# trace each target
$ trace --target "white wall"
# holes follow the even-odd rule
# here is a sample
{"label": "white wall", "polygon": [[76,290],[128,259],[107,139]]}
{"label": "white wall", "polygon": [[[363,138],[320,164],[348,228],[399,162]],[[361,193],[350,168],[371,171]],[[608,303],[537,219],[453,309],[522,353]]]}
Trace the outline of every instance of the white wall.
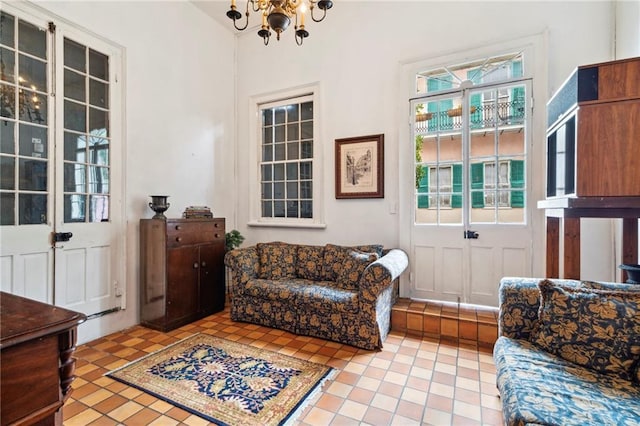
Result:
{"label": "white wall", "polygon": [[[296,47],[290,28],[279,43],[274,40],[266,48],[254,32],[242,33],[237,41],[230,31],[185,1],[103,2],[37,2],[41,6],[126,48],[126,159],[127,271],[127,310],[84,323],[79,330],[82,342],[138,323],[138,220],[153,215],[147,206],[149,193],[163,193],[171,195],[168,216],[179,217],[184,207],[191,204],[211,205],[216,216],[227,217],[227,229],[237,228],[248,238],[244,245],[275,239],[295,242],[322,243],[379,242],[387,246],[398,246],[400,239],[399,213],[391,213],[399,201],[399,130],[402,124],[399,101],[401,64],[548,31],[547,58],[548,76],[540,76],[549,97],[577,65],[613,59],[612,18],[617,13],[610,2],[452,2],[414,1],[362,2],[337,0],[324,23],[307,22],[310,35],[302,47]],[[248,151],[255,148],[248,139],[248,127],[255,122],[248,115],[250,97],[315,82],[321,84],[321,134],[317,136],[323,147],[325,185],[324,198],[326,230],[248,228]],[[376,133],[385,133],[385,198],[372,200],[334,200],[334,139]],[[626,20],[623,36],[637,37],[638,26]],[[639,53],[632,42],[624,46],[624,50]],[[544,175],[543,159],[538,159],[540,177]],[[622,6],[636,12],[636,4]],[[540,108],[547,99],[537,99]],[[541,135],[535,143],[545,143]],[[541,127],[535,134],[545,135]]]}
{"label": "white wall", "polygon": [[153,213],[148,207],[149,194],[169,194],[171,206],[166,215],[179,218],[187,205],[209,205],[218,217],[232,217],[233,205],[227,201],[233,198],[233,162],[226,161],[233,156],[234,126],[234,91],[233,84],[235,39],[231,33],[186,1],[161,2],[46,2],[37,3],[68,21],[76,23],[125,48],[126,122],[126,213],[127,261],[126,310],[89,321],[79,327],[79,341],[86,341],[133,325],[138,323],[139,243],[139,219],[152,217]]}
{"label": "white wall", "polygon": [[[248,238],[245,244],[276,239],[294,242],[322,243],[379,242],[387,246],[401,246],[404,224],[400,223],[401,213],[412,206],[399,205],[396,214],[392,213],[399,202],[399,160],[401,128],[407,123],[398,111],[405,111],[407,99],[400,96],[406,85],[401,79],[401,64],[441,56],[518,38],[547,34],[548,47],[546,57],[534,58],[549,72],[534,79],[534,91],[541,84],[545,86],[543,99],[535,99],[538,112],[577,65],[605,61],[613,58],[611,25],[614,11],[610,2],[527,2],[341,1],[335,3],[324,22],[307,24],[310,35],[301,48],[295,45],[291,29],[284,33],[280,42],[273,40],[265,48],[254,31],[242,33],[238,41],[237,127],[238,171],[237,227]],[[247,161],[247,153],[256,147],[249,137],[249,127],[255,124],[249,113],[249,97],[306,84],[317,81],[321,86],[321,134],[316,137],[322,147],[325,181],[323,201],[327,226],[324,230],[290,230],[247,227],[249,206],[247,169],[255,166]],[[385,198],[366,200],[335,200],[334,195],[334,139],[376,133],[385,133]],[[544,250],[543,213],[535,210],[536,246]],[[541,183],[535,191],[542,196],[544,188],[544,157],[532,160]],[[546,117],[539,120],[534,132],[534,144],[545,144]],[[543,275],[543,254],[535,259],[534,274]],[[537,150],[544,156],[544,148]]]}

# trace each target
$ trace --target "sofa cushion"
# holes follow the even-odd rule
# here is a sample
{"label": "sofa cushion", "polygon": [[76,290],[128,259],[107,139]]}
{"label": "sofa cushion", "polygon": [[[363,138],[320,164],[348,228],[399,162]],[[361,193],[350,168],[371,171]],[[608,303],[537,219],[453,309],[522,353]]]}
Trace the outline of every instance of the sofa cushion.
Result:
{"label": "sofa cushion", "polygon": [[317,281],[321,280],[323,276],[324,246],[298,245],[297,252],[296,274],[298,278],[300,278]]}
{"label": "sofa cushion", "polygon": [[351,250],[357,250],[364,253],[377,253],[380,258],[382,256],[383,246],[375,244],[371,245],[363,245],[350,247],[328,244],[324,248],[323,279],[330,281],[337,281],[338,275],[341,271],[343,262]]}
{"label": "sofa cushion", "polygon": [[611,291],[616,290],[621,291],[640,292],[640,285],[635,284],[619,283],[603,282],[581,281],[581,287],[587,289],[604,290]]}
{"label": "sofa cushion", "polygon": [[256,244],[259,259],[260,269],[259,277],[262,279],[271,279],[275,280],[287,278],[296,278],[296,272],[297,246],[281,242],[273,242],[269,243],[260,243]]}
{"label": "sofa cushion", "polygon": [[378,259],[379,257],[377,253],[364,253],[357,250],[350,250],[344,256],[341,269],[338,274],[336,281],[336,285],[340,288],[345,289],[357,289],[362,274],[368,265]]}
{"label": "sofa cushion", "polygon": [[539,285],[541,293],[541,301],[538,324],[532,335],[532,342],[551,353],[577,364],[605,374],[613,374],[630,381],[635,373],[635,363],[640,356],[640,293],[620,291],[606,291],[575,288],[560,285],[544,279]]}
{"label": "sofa cushion", "polygon": [[333,282],[323,281],[317,281],[300,288],[297,293],[300,303],[304,308],[301,315],[313,312],[316,313],[325,313],[327,318],[336,313],[355,313],[359,312],[359,305],[358,292],[354,290],[343,289],[337,288]]}
{"label": "sofa cushion", "polygon": [[501,336],[495,343],[493,355],[496,368],[497,383],[501,397],[505,424],[510,425],[541,424],[570,426],[575,425],[625,425],[638,424],[638,413],[640,413],[640,388],[632,383],[613,375],[597,373],[550,354],[530,342]]}

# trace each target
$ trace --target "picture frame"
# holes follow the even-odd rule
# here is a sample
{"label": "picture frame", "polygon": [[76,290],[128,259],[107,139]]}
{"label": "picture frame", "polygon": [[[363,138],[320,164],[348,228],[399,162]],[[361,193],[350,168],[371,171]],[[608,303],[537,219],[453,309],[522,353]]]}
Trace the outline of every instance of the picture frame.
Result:
{"label": "picture frame", "polygon": [[335,139],[335,196],[338,199],[384,198],[384,134]]}

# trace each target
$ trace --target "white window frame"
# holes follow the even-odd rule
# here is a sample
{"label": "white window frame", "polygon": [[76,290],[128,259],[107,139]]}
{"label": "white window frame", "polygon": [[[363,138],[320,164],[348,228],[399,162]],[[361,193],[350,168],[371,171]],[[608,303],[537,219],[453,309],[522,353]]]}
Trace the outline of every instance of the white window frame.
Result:
{"label": "white window frame", "polygon": [[[432,166],[429,167],[429,195],[430,193],[429,208],[434,209],[438,208],[445,209],[452,209],[453,177],[453,164],[444,164],[446,165]],[[441,184],[441,180],[445,177],[446,174],[449,180],[448,185]],[[434,171],[435,173],[437,180],[433,180],[431,175]],[[431,181],[435,181],[434,185]]]}
{"label": "white window frame", "polygon": [[[492,209],[496,207],[496,192],[498,197],[502,194],[507,194],[506,201],[502,202],[498,199],[498,208],[511,208],[511,191],[509,190],[511,187],[510,177],[511,167],[511,160],[502,159],[497,162],[498,166],[496,169],[496,162],[494,161],[485,162],[483,167],[484,171],[483,186],[484,184],[484,202],[485,208],[490,208]],[[493,167],[495,175],[494,176],[494,182],[489,183],[488,174],[488,167]],[[500,178],[501,167],[506,165],[506,175],[504,179]],[[493,197],[493,202],[490,201]]]}
{"label": "white window frame", "polygon": [[[249,196],[250,218],[247,226],[266,227],[317,228],[325,228],[323,203],[324,185],[323,172],[324,168],[323,161],[323,147],[321,143],[320,120],[320,86],[317,82],[307,85],[266,94],[249,97],[249,116],[255,120],[249,131],[250,142],[248,155],[250,167],[249,172]],[[312,218],[268,218],[262,217],[261,202],[261,173],[260,169],[262,150],[262,121],[261,110],[265,104],[290,100],[295,103],[297,99],[308,95],[313,103],[313,155],[311,159],[313,164],[312,177],[313,186],[312,195],[313,209]]]}

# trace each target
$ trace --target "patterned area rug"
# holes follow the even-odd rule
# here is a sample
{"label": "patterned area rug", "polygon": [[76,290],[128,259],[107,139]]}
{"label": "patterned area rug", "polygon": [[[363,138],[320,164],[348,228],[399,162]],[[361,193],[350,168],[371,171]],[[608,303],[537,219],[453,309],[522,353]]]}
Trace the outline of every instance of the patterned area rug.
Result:
{"label": "patterned area rug", "polygon": [[204,334],[197,334],[110,372],[107,376],[142,390],[219,425],[281,425],[294,420],[325,380],[333,376],[333,368],[277,353]]}

